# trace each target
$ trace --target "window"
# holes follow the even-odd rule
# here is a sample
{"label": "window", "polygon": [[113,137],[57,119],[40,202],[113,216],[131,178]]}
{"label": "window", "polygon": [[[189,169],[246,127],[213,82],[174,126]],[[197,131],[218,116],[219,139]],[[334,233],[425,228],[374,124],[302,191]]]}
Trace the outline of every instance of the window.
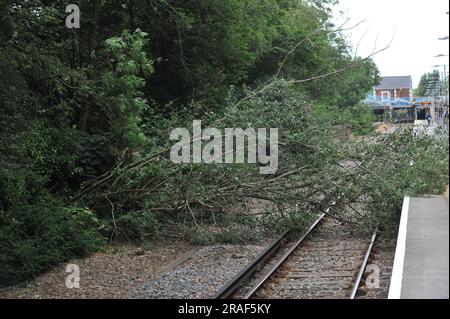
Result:
{"label": "window", "polygon": [[381,92],[382,96],[382,100],[389,100],[390,98],[390,91],[383,91]]}

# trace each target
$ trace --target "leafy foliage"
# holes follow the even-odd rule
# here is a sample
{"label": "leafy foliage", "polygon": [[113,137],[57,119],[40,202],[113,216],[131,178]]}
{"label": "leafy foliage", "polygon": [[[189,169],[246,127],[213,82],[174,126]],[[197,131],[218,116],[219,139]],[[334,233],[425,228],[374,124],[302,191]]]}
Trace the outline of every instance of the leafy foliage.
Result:
{"label": "leafy foliage", "polygon": [[29,205],[23,205],[15,209],[0,212],[0,247],[1,251],[0,260],[2,267],[0,274],[0,283],[3,285],[25,280],[45,270],[51,265],[63,262],[72,257],[84,255],[99,248],[102,241],[97,232],[99,222],[96,216],[90,210],[76,207],[69,207],[51,198],[43,197],[41,202],[37,202]]}
{"label": "leafy foliage", "polygon": [[[259,232],[276,232],[289,227],[301,230],[314,214],[325,209],[344,191],[350,201],[366,199],[368,228],[396,218],[399,197],[406,192],[439,192],[447,175],[444,141],[406,134],[345,144],[338,131],[350,126],[357,135],[370,133],[372,118],[369,109],[356,105],[379,79],[377,69],[372,60],[352,56],[344,36],[331,22],[331,10],[334,0],[261,0],[147,1],[79,0],[82,17],[80,30],[65,28],[65,4],[55,0],[0,1],[0,124],[0,269],[0,285],[27,279],[59,262],[93,251],[108,239],[147,241],[155,237],[179,236],[201,243],[251,240]],[[169,133],[172,127],[189,127],[193,119],[202,119],[204,126],[225,127],[278,127],[280,132],[280,164],[277,176],[261,176],[256,165],[176,165],[168,159]],[[365,163],[365,168],[378,175],[346,171],[337,163],[347,158]],[[403,166],[412,160],[415,164],[404,171]],[[383,183],[377,183],[376,175],[383,177]],[[431,166],[431,158],[439,160]]]}
{"label": "leafy foliage", "polygon": [[138,76],[141,72],[144,76],[149,76],[153,71],[152,65],[142,50],[146,43],[146,33],[140,32],[136,32],[132,34],[125,30],[120,38],[111,38],[106,41],[106,51],[111,67],[102,77],[102,93],[105,103],[109,105],[113,105],[112,120],[112,132],[118,135],[118,139],[122,148],[126,146],[135,147],[140,145],[145,142],[145,137],[141,131],[140,125],[141,119],[140,115],[149,107],[141,91],[145,84],[145,79]]}
{"label": "leafy foliage", "polygon": [[104,183],[98,189],[102,195],[86,196],[84,200],[93,205],[101,203],[106,196],[112,204],[118,220],[116,234],[123,238],[133,238],[145,241],[162,233],[169,233],[189,239],[197,243],[208,243],[215,240],[226,242],[232,238],[232,234],[239,233],[240,241],[247,241],[250,235],[279,232],[287,228],[304,229],[316,213],[326,211],[339,196],[341,202],[329,213],[345,222],[362,223],[371,231],[376,227],[387,236],[394,234],[400,211],[403,196],[414,194],[438,194],[442,192],[448,173],[448,140],[444,134],[437,132],[435,137],[415,133],[410,129],[399,129],[395,134],[383,135],[373,133],[362,138],[342,139],[339,132],[344,123],[350,123],[358,134],[370,132],[372,114],[361,105],[338,117],[332,109],[317,105],[311,106],[303,94],[287,81],[279,81],[264,92],[238,105],[232,97],[225,111],[225,116],[213,115],[206,119],[205,127],[210,125],[222,129],[232,126],[244,128],[263,127],[278,127],[280,131],[279,150],[279,167],[275,176],[265,176],[258,173],[259,167],[251,164],[238,164],[230,165],[174,164],[167,158],[167,152],[154,157],[151,153],[141,158],[134,158],[131,163],[121,163],[121,168],[110,172],[110,179],[116,181],[114,186]]}
{"label": "leafy foliage", "polygon": [[414,127],[399,129],[395,134],[378,136],[378,143],[369,143],[361,141],[352,146],[352,151],[360,160],[368,164],[364,167],[369,173],[366,178],[358,179],[352,194],[365,194],[363,200],[367,205],[366,209],[369,213],[365,216],[364,223],[371,228],[379,226],[380,230],[395,236],[400,215],[403,196],[414,196],[432,194],[443,194],[448,180],[448,168],[449,154],[447,133],[441,129],[437,129],[434,136],[414,131]]}

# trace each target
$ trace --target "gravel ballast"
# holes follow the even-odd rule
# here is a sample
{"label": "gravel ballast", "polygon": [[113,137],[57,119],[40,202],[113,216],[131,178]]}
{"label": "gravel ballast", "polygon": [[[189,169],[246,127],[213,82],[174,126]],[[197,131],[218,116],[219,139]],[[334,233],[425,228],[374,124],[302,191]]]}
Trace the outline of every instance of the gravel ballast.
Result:
{"label": "gravel ballast", "polygon": [[[29,282],[19,285],[0,289],[0,299],[103,299],[121,299],[129,290],[146,282],[166,269],[181,256],[199,249],[184,242],[155,242],[146,250],[134,245],[116,245],[108,248],[107,252],[93,254],[86,258],[74,259],[65,264],[59,265],[35,278]],[[78,266],[80,271],[79,288],[66,288],[66,277],[71,274],[66,272],[66,264],[73,264]]]}
{"label": "gravel ballast", "polygon": [[227,281],[231,279],[245,267],[248,263],[252,261],[261,250],[265,248],[265,244],[260,245],[219,245],[202,248],[186,262],[171,271],[165,273],[138,287],[130,292],[127,297],[131,298],[148,299],[164,299],[177,298],[181,299],[194,298],[209,298],[217,292]]}

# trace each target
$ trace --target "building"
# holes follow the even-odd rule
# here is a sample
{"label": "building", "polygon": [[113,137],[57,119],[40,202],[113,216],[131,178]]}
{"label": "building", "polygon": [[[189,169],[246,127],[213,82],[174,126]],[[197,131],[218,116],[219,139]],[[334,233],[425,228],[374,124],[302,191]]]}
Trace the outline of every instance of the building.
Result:
{"label": "building", "polygon": [[413,106],[413,93],[412,76],[389,76],[385,77],[382,77],[381,83],[373,88],[372,94],[368,96],[363,103],[372,106],[376,115],[380,117],[388,116],[395,122],[413,122],[416,118],[417,115]]}
{"label": "building", "polygon": [[382,78],[381,83],[373,88],[372,94],[367,96],[363,103],[372,107],[375,115],[380,118],[388,117],[396,123],[411,123],[417,120],[425,120],[427,115],[431,113],[434,120],[438,119],[443,117],[445,105],[442,98],[438,97],[413,97],[412,76],[388,76]]}
{"label": "building", "polygon": [[379,85],[374,87],[374,95],[377,100],[386,101],[391,101],[399,99],[409,101],[412,97],[413,93],[412,76],[388,76],[386,77],[382,77],[382,81]]}

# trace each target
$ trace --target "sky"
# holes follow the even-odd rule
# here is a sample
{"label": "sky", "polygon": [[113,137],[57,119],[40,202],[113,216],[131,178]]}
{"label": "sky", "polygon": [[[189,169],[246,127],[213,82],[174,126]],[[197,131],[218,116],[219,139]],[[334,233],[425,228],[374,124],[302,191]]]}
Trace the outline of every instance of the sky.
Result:
{"label": "sky", "polygon": [[[437,39],[449,35],[449,16],[445,13],[449,11],[449,0],[341,0],[334,10],[335,24],[339,26],[347,19],[351,19],[345,26],[351,27],[363,20],[366,21],[354,29],[344,31],[355,50],[359,41],[358,56],[369,56],[373,50],[377,38],[377,49],[381,49],[393,39],[391,46],[385,51],[378,54],[373,58],[379,69],[381,76],[398,76],[411,75],[413,79],[413,86],[417,87],[422,74],[433,71],[433,65],[447,65],[447,74],[449,70],[449,57],[433,57],[440,54],[449,55],[449,41]],[[443,74],[444,66],[436,68]]]}

